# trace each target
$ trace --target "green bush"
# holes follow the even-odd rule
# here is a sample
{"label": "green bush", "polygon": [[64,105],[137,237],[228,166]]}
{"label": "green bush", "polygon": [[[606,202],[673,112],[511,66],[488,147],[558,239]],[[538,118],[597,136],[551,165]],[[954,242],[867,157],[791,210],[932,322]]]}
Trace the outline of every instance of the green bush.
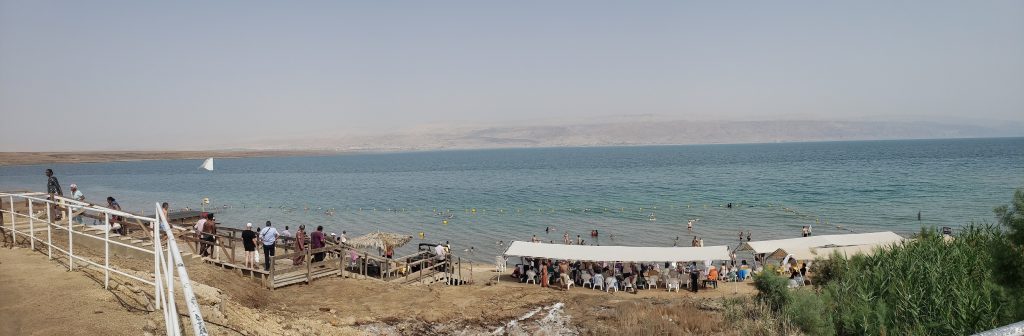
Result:
{"label": "green bush", "polygon": [[784,308],[784,314],[790,321],[794,325],[806,334],[813,335],[832,335],[836,334],[830,312],[831,297],[827,294],[819,295],[814,292],[807,289],[799,289],[791,292],[789,296],[789,302]]}
{"label": "green bush", "polygon": [[759,273],[754,276],[754,283],[755,287],[758,291],[757,297],[758,301],[768,306],[772,311],[777,313],[781,312],[789,300],[788,279],[778,276],[773,267],[767,267],[764,271]]}

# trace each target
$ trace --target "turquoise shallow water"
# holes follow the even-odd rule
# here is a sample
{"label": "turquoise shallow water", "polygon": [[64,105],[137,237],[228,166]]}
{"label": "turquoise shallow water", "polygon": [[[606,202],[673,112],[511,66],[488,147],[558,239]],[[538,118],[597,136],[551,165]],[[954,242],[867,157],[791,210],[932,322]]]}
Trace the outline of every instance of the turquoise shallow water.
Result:
{"label": "turquoise shallow water", "polygon": [[[197,170],[202,160],[183,160],[0,167],[0,189],[45,190],[44,168],[53,168],[64,187],[76,182],[93,202],[112,194],[127,210],[153,212],[153,201],[170,201],[173,208],[198,207],[202,197],[210,197],[221,221],[232,227],[271,220],[278,225],[324,225],[328,232],[348,231],[350,236],[379,229],[415,235],[423,231],[428,241],[450,240],[458,251],[474,246],[473,259],[488,261],[505,249],[497,241],[528,240],[534,233],[546,240],[560,241],[565,230],[589,240],[589,230],[600,230],[600,245],[672,246],[677,236],[683,246],[696,234],[704,238],[706,245],[735,245],[737,232],[752,230],[754,240],[799,236],[802,225],[813,225],[816,234],[889,230],[908,235],[923,226],[959,226],[972,222],[993,222],[992,207],[1009,202],[1014,188],[1024,186],[1024,138],[1002,139],[931,140],[591,148],[521,149],[344,155],[312,157],[217,159],[214,173]],[[692,234],[685,229],[688,218],[701,218]],[[447,210],[455,216],[446,223],[434,212]],[[323,213],[328,208],[337,209],[332,217]],[[556,231],[545,235],[548,225]]]}

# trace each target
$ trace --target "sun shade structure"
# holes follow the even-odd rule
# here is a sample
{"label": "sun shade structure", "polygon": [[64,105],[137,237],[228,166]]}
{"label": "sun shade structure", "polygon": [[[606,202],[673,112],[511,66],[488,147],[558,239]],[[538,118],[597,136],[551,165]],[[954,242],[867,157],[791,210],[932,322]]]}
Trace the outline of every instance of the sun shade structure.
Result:
{"label": "sun shade structure", "polygon": [[[812,252],[811,249],[820,248],[839,248],[855,246],[865,246],[870,247],[888,245],[895,243],[902,242],[904,238],[890,231],[882,232],[855,234],[827,235],[765,241],[747,242],[742,244],[737,250],[742,251],[750,250],[757,254],[774,254],[780,249],[801,259],[814,259],[812,258],[801,258],[798,254],[806,256],[810,254],[817,256],[821,252]],[[867,251],[872,250],[868,247]]]}
{"label": "sun shade structure", "polygon": [[375,248],[385,249],[389,247],[400,247],[412,240],[412,236],[402,235],[396,233],[382,232],[379,231],[351,239],[349,239],[346,243],[355,247],[366,248]]}
{"label": "sun shade structure", "polygon": [[769,255],[772,258],[783,258],[789,255],[798,260],[829,259],[835,251],[846,257],[850,257],[857,254],[862,254],[868,256],[873,255],[877,249],[886,249],[889,245],[883,244],[881,245],[859,245],[839,247],[815,247],[800,249],[779,249]]}
{"label": "sun shade structure", "polygon": [[724,246],[696,247],[648,247],[571,245],[536,243],[520,241],[513,241],[505,251],[504,256],[515,256],[569,260],[594,261],[670,262],[687,261],[725,260],[730,259],[728,248]]}

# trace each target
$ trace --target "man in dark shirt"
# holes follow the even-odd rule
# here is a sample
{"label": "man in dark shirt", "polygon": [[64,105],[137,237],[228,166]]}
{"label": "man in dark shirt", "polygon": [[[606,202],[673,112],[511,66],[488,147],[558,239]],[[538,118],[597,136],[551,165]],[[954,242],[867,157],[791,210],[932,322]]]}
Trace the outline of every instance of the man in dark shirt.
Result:
{"label": "man in dark shirt", "polygon": [[[49,195],[49,199],[56,201],[55,195],[64,196],[58,180],[53,174],[52,169],[46,169],[44,174],[48,177],[47,188],[47,192]],[[53,220],[60,220],[62,217],[62,212],[60,206],[59,208],[55,202],[51,208],[55,216]]]}
{"label": "man in dark shirt", "polygon": [[[324,240],[323,227],[319,225],[311,235],[310,242],[311,240],[311,249],[318,249],[324,247]],[[325,252],[316,252],[313,257],[313,262],[319,262],[323,260],[325,256]]]}
{"label": "man in dark shirt", "polygon": [[257,241],[256,238],[256,233],[252,229],[252,223],[247,223],[245,231],[241,235],[244,247],[245,255],[245,267],[250,268],[254,268],[256,263],[255,257],[256,255],[255,250]]}

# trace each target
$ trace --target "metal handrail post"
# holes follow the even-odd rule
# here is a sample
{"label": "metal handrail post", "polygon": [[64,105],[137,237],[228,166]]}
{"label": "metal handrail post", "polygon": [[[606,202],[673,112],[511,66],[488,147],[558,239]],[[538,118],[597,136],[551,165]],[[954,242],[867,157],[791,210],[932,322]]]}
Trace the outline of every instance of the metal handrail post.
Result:
{"label": "metal handrail post", "polygon": [[[30,246],[33,251],[35,250],[34,245],[35,240],[34,231],[34,225],[33,208],[32,203],[29,199],[28,204],[29,229]],[[14,221],[12,213],[12,225]]]}
{"label": "metal handrail post", "polygon": [[12,241],[16,243],[15,225],[16,221],[17,220],[15,215],[14,200],[14,195],[10,196],[11,224],[11,233]]}
{"label": "metal handrail post", "polygon": [[110,215],[104,212],[105,218],[105,224],[107,229],[104,232],[104,247],[105,253],[104,270],[105,276],[104,281],[104,285],[105,289],[109,289],[109,263],[110,259],[109,242],[109,219]]}
{"label": "metal handrail post", "polygon": [[48,204],[44,202],[46,208],[47,220],[47,245],[48,251],[47,249],[48,260],[53,260],[52,251],[52,227],[53,225],[51,213],[51,208]]}
{"label": "metal handrail post", "polygon": [[68,205],[67,218],[68,244],[68,257],[69,261],[68,265],[69,267],[69,271],[73,271],[74,267],[73,242],[73,229],[71,215],[72,215],[72,211],[70,206]]}

